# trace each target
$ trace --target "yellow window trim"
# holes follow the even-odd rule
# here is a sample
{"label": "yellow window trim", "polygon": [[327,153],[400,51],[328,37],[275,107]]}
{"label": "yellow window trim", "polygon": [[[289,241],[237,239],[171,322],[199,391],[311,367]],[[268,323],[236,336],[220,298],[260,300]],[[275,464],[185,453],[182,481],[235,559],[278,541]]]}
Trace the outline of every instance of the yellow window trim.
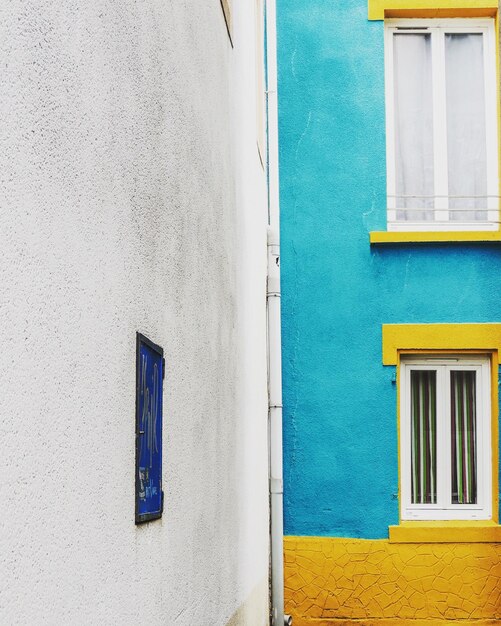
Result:
{"label": "yellow window trim", "polygon": [[[491,353],[492,457],[492,521],[467,522],[455,521],[438,522],[400,521],[399,526],[390,527],[390,541],[415,543],[415,537],[424,536],[428,538],[426,542],[446,542],[457,541],[451,537],[469,537],[468,542],[483,542],[488,535],[490,541],[501,541],[501,528],[496,529],[499,519],[498,487],[499,437],[499,410],[498,387],[499,353],[501,349],[501,323],[466,323],[464,324],[382,324],[382,340],[383,364],[399,366],[401,354],[452,353]],[[397,410],[398,433],[400,433],[400,400],[397,399]],[[397,387],[400,391],[400,368],[397,366]],[[400,469],[400,440],[398,444],[399,464]],[[399,493],[401,483],[399,475]]]}
{"label": "yellow window trim", "polygon": [[501,324],[384,324],[382,328],[383,354],[383,365],[398,365],[398,351],[435,351],[439,350],[454,351],[466,350],[497,351],[501,350]]}
{"label": "yellow window trim", "polygon": [[398,526],[389,526],[389,543],[415,543],[419,544],[428,543],[501,543],[501,526],[491,521],[476,522],[472,521],[430,522],[416,522],[403,522]]}
{"label": "yellow window trim", "polygon": [[422,18],[429,17],[491,17],[497,15],[498,4],[498,0],[368,0],[368,20],[382,20],[386,17],[418,17]]}
{"label": "yellow window trim", "polygon": [[382,244],[405,243],[461,242],[465,243],[470,242],[497,242],[501,243],[501,231],[427,231],[416,232],[404,231],[400,232],[390,231],[374,231],[370,232],[370,244]]}

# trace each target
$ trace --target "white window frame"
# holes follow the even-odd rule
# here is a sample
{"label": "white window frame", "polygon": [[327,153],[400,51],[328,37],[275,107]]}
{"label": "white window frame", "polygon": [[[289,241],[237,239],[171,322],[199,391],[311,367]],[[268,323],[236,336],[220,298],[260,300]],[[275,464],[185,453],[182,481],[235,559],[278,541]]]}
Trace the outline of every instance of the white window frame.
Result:
{"label": "white window frame", "polygon": [[[400,366],[400,443],[401,520],[485,520],[492,519],[492,460],[491,437],[492,422],[490,360],[489,356],[447,355],[426,355],[418,357],[406,355],[401,357]],[[451,480],[450,403],[450,370],[463,370],[476,371],[477,431],[477,504],[451,504]],[[413,504],[411,498],[411,419],[410,396],[410,371],[415,370],[437,370],[437,504]]]}
{"label": "white window frame", "polygon": [[[387,230],[392,231],[482,231],[499,229],[499,185],[496,52],[495,20],[491,18],[451,18],[447,19],[389,19],[385,21],[385,74],[386,120],[387,184]],[[444,38],[445,33],[484,33],[484,65],[486,124],[487,171],[487,196],[486,201],[487,221],[480,221],[461,222],[449,220],[448,198],[447,139],[446,107],[445,53]],[[411,221],[397,220],[397,210],[403,210],[396,204],[396,164],[395,145],[393,35],[400,29],[404,29],[408,33],[431,33],[432,41],[433,135],[434,146],[435,210],[435,221]]]}

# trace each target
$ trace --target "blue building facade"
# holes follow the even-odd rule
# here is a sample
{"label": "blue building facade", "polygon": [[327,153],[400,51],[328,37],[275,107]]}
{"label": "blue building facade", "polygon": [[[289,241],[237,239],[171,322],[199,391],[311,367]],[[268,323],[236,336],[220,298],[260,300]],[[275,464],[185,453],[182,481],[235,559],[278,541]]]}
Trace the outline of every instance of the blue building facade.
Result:
{"label": "blue building facade", "polygon": [[[375,620],[400,619],[492,619],[501,617],[501,599],[490,588],[499,589],[499,530],[499,491],[497,377],[501,282],[501,243],[498,232],[389,233],[387,227],[387,148],[386,141],[384,20],[369,20],[367,0],[279,0],[278,31],[284,408],[284,477],[287,609],[301,624],[316,619],[360,619]],[[405,353],[444,355],[464,352],[486,356],[492,370],[492,455],[491,510],[489,519],[412,521],[402,520],[399,433],[399,360]],[[406,337],[393,364],[383,359],[385,328]],[[463,591],[449,587],[436,591],[441,572],[464,553],[466,557],[452,569],[450,579],[457,575]],[[475,591],[463,574],[468,567],[483,584]],[[416,337],[416,345],[409,345],[409,324],[430,339]],[[496,9],[487,6],[479,15],[496,21]],[[464,525],[467,529],[459,542],[457,529]],[[430,579],[423,584],[423,568],[428,568]],[[450,608],[452,596],[459,606]]]}

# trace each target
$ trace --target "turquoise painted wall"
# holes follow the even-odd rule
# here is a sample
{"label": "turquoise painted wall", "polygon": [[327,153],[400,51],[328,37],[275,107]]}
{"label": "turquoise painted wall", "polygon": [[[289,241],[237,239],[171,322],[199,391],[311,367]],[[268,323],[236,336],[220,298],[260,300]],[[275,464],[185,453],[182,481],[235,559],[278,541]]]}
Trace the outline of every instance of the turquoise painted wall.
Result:
{"label": "turquoise painted wall", "polygon": [[390,247],[369,247],[369,230],[386,230],[383,22],[367,22],[367,0],[277,0],[278,26],[283,325],[285,534],[378,538],[388,537],[388,525],[398,523],[396,387],[392,379],[395,370],[381,365],[381,327],[382,323],[501,322],[501,246],[490,245],[397,245]]}

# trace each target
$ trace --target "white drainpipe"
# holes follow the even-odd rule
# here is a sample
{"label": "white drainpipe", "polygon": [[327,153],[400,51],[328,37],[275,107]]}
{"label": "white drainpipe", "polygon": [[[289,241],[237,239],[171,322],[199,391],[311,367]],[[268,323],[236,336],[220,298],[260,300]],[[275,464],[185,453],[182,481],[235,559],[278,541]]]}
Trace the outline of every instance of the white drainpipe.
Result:
{"label": "white drainpipe", "polygon": [[280,273],[279,187],[277,79],[277,68],[276,7],[275,0],[266,0],[267,62],[267,109],[268,131],[269,226],[268,233],[268,277],[267,296],[268,328],[268,376],[269,398],[269,464],[271,516],[271,586],[272,626],[291,626],[292,618],[284,614],[284,574],[283,551],[283,458],[282,435],[282,385],[281,340]]}
{"label": "white drainpipe", "polygon": [[271,582],[272,626],[279,626],[292,622],[284,616],[284,575],[283,552],[283,492],[282,405],[281,354],[280,267],[280,251],[278,233],[271,226],[268,231],[268,282],[267,291],[268,313],[268,377],[269,399],[269,460],[271,519]]}

